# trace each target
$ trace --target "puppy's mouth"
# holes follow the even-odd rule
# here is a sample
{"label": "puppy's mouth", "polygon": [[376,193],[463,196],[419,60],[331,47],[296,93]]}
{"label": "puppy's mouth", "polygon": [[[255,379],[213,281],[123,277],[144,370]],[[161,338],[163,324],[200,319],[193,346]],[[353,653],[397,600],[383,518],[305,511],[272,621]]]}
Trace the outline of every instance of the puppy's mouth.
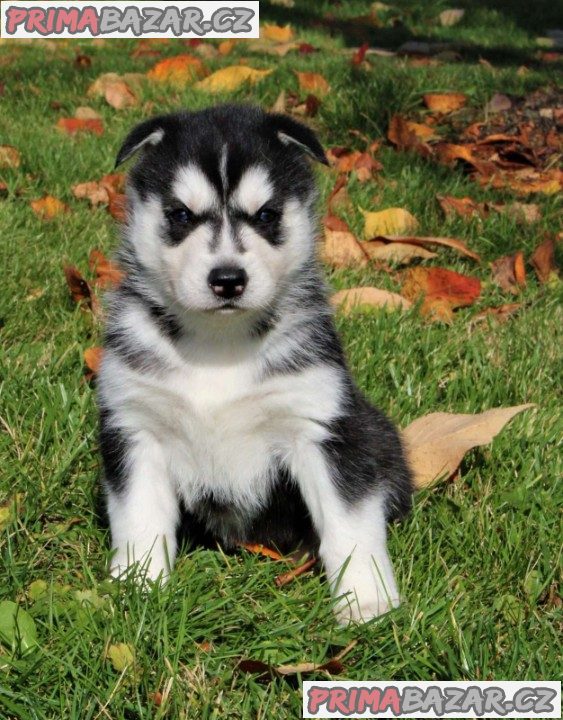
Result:
{"label": "puppy's mouth", "polygon": [[214,308],[209,308],[208,312],[216,314],[230,314],[236,312],[240,312],[245,310],[237,304],[233,302],[224,302]]}

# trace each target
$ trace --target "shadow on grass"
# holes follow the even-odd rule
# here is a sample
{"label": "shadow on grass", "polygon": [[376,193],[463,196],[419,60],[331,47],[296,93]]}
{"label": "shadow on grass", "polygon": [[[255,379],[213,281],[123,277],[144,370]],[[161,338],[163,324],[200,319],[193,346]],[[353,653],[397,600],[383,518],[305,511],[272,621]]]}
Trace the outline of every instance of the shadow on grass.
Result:
{"label": "shadow on grass", "polygon": [[[346,18],[340,18],[330,11],[323,12],[323,5],[310,2],[290,8],[275,6],[263,3],[261,7],[261,20],[279,24],[291,23],[293,26],[324,31],[332,37],[340,37],[348,47],[356,47],[366,43],[373,46],[395,51],[404,43],[410,41],[446,44],[464,61],[475,62],[484,59],[496,65],[514,66],[545,67],[534,55],[535,51],[526,51],[506,45],[493,47],[446,37],[437,38],[429,35],[412,33],[407,26],[398,21],[391,27],[377,27],[370,23],[368,2],[364,15]],[[503,14],[507,19],[507,26],[515,24],[532,34],[542,34],[548,29],[561,26],[561,13],[557,12],[556,3],[545,0],[539,0],[533,4],[516,0],[457,0],[452,3],[456,7],[474,10],[478,7]],[[403,3],[400,8],[405,16],[412,15],[416,10],[416,3],[409,6]]]}

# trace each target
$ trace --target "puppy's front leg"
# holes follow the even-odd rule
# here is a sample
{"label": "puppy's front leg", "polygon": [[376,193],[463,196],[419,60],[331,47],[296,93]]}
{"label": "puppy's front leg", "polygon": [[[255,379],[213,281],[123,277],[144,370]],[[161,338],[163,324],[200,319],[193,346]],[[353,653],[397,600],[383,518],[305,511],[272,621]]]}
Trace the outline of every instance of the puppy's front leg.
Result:
{"label": "puppy's front leg", "polygon": [[399,605],[399,595],[387,547],[384,498],[376,488],[368,495],[360,499],[343,499],[330,475],[329,467],[321,450],[317,447],[310,447],[301,453],[293,469],[298,480],[302,493],[320,537],[320,555],[334,595],[339,597],[335,610],[339,622],[344,625],[351,621],[364,622],[382,614]]}
{"label": "puppy's front leg", "polygon": [[139,563],[138,568],[140,578],[157,579],[162,573],[162,579],[168,575],[176,554],[176,528],[179,514],[178,501],[170,479],[163,451],[159,444],[149,436],[142,436],[133,443],[123,445],[124,452],[120,463],[116,464],[112,452],[111,441],[101,442],[105,468],[105,482],[107,493],[107,504],[114,554],[110,570],[111,574],[117,577],[135,563]]}

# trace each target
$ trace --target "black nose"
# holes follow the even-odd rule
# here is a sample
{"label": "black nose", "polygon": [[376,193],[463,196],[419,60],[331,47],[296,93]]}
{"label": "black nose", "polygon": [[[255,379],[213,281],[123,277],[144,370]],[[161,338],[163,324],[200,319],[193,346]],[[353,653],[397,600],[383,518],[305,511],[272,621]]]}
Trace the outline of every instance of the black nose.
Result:
{"label": "black nose", "polygon": [[230,299],[242,296],[248,281],[248,276],[244,269],[235,267],[219,267],[211,270],[208,277],[208,283],[215,295],[221,298]]}

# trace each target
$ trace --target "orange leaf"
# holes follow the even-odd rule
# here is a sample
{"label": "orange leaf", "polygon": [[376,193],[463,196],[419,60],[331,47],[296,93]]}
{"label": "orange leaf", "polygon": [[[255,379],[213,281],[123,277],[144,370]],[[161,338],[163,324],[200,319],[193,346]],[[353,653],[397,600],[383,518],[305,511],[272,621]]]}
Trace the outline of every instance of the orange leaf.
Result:
{"label": "orange leaf", "polygon": [[324,225],[327,230],[345,232],[351,233],[350,229],[347,223],[341,219],[336,216],[328,214],[324,219]]}
{"label": "orange leaf", "polygon": [[184,54],[163,60],[156,64],[147,74],[150,79],[160,82],[182,87],[206,75],[207,71],[204,65],[200,59],[187,54]]}
{"label": "orange leaf", "polygon": [[444,113],[450,113],[461,108],[466,104],[467,96],[460,93],[431,93],[423,95],[424,102],[429,109],[433,112]]}
{"label": "orange leaf", "polygon": [[447,269],[434,267],[430,268],[416,267],[405,272],[401,294],[413,302],[423,296],[422,313],[436,319],[449,321],[452,316],[452,309],[473,304],[480,294],[481,286],[479,279],[463,275]]}
{"label": "orange leaf", "polygon": [[243,543],[239,546],[250,552],[278,561],[283,560],[283,557],[280,553],[261,544]]}
{"label": "orange leaf", "polygon": [[15,147],[8,145],[2,145],[0,148],[0,167],[5,168],[16,168],[20,166],[21,162],[21,156],[19,151]]}
{"label": "orange leaf", "polygon": [[272,24],[265,24],[261,29],[260,37],[279,43],[287,43],[292,39],[294,34],[292,29],[288,24],[284,27]]}
{"label": "orange leaf", "polygon": [[72,186],[72,194],[78,199],[88,199],[93,207],[101,204],[107,204],[109,200],[109,196],[107,190],[99,183],[95,181],[83,183]]}
{"label": "orange leaf", "polygon": [[484,204],[476,202],[472,198],[468,197],[457,198],[452,196],[442,196],[438,195],[437,198],[440,205],[446,216],[449,217],[453,215],[457,215],[461,217],[473,217],[484,218],[488,214]]}
{"label": "orange leaf", "polygon": [[317,559],[313,557],[297,567],[287,572],[276,577],[275,581],[276,587],[282,587],[288,584],[301,575],[313,568],[317,564]]}
{"label": "orange leaf", "polygon": [[427,141],[437,138],[434,129],[426,125],[410,121],[400,115],[396,115],[391,118],[387,136],[390,141],[400,149],[414,149],[421,150],[422,145],[422,152],[430,152],[424,145]]}
{"label": "orange leaf", "polygon": [[536,247],[530,259],[530,261],[535,270],[540,283],[546,283],[552,277],[558,275],[558,269],[555,260],[555,243],[553,238],[549,237]]}
{"label": "orange leaf", "polygon": [[74,302],[79,303],[85,301],[87,305],[92,306],[92,299],[94,295],[89,284],[76,267],[72,266],[63,266],[63,269],[68,287],[71,293],[71,296]]}
{"label": "orange leaf", "polygon": [[97,375],[99,371],[103,355],[103,347],[92,347],[85,350],[83,354],[84,360],[86,366],[90,371],[90,377]]}
{"label": "orange leaf", "polygon": [[110,191],[109,194],[109,199],[108,210],[111,216],[117,221],[121,223],[125,222],[127,218],[127,198],[125,194],[117,193]]}
{"label": "orange leaf", "polygon": [[56,126],[58,129],[67,134],[72,135],[83,132],[90,132],[98,135],[102,135],[104,131],[103,121],[99,119],[60,118]]}
{"label": "orange leaf", "polygon": [[101,287],[105,287],[109,286],[116,287],[120,284],[125,274],[120,270],[116,264],[108,260],[103,253],[94,248],[90,253],[89,258],[89,263],[90,269],[97,275],[97,282]]}
{"label": "orange leaf", "polygon": [[296,72],[301,90],[322,95],[328,93],[330,90],[330,86],[326,79],[320,74],[312,72]]}
{"label": "orange leaf", "polygon": [[70,208],[62,201],[50,195],[47,195],[42,198],[37,200],[31,201],[31,206],[35,214],[40,218],[44,220],[50,220],[62,214],[70,211]]}
{"label": "orange leaf", "polygon": [[523,252],[519,250],[517,253],[499,258],[492,263],[491,266],[494,282],[505,291],[516,294],[520,288],[526,286],[526,277]]}

